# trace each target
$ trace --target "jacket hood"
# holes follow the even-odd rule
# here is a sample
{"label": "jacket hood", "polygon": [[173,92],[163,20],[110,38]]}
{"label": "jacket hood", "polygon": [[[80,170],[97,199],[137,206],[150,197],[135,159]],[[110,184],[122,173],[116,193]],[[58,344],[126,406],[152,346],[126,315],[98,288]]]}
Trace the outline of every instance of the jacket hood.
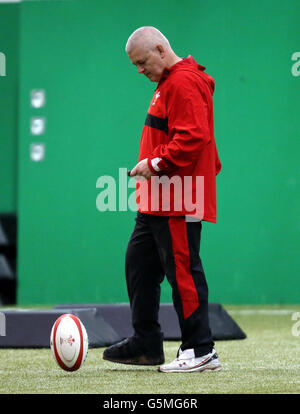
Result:
{"label": "jacket hood", "polygon": [[173,72],[181,70],[189,70],[196,73],[201,76],[201,77],[206,83],[209,87],[213,95],[215,87],[215,82],[213,78],[205,72],[206,67],[203,66],[197,63],[195,59],[190,55],[187,56],[189,57],[184,58],[180,61],[171,67],[170,68],[166,68],[163,74],[161,81],[166,78]]}

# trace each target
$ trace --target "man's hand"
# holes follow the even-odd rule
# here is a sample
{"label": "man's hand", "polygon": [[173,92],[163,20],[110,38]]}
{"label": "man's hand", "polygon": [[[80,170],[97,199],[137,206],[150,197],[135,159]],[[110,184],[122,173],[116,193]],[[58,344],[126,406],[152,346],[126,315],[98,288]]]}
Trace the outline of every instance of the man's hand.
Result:
{"label": "man's hand", "polygon": [[137,176],[141,176],[147,179],[154,175],[148,166],[148,160],[147,158],[142,160],[131,170],[130,176],[132,177]]}

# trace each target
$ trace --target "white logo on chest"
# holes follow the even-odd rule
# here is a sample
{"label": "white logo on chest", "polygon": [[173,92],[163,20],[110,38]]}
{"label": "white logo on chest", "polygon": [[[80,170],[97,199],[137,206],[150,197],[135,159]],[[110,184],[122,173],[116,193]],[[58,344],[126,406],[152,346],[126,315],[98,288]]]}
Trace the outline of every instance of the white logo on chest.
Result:
{"label": "white logo on chest", "polygon": [[157,100],[160,96],[160,92],[159,91],[155,94],[155,98],[152,104],[153,107],[155,105]]}

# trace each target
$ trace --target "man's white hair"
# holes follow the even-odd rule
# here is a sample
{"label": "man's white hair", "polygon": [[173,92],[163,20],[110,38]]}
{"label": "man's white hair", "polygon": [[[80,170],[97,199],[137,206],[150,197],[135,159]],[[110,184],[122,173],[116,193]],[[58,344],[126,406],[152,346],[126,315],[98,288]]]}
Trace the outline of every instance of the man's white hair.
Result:
{"label": "man's white hair", "polygon": [[150,26],[145,26],[137,29],[131,34],[127,41],[125,49],[127,53],[130,53],[134,48],[138,46],[146,50],[153,50],[157,45],[161,45],[168,49],[172,49],[168,40],[159,30],[154,27]]}

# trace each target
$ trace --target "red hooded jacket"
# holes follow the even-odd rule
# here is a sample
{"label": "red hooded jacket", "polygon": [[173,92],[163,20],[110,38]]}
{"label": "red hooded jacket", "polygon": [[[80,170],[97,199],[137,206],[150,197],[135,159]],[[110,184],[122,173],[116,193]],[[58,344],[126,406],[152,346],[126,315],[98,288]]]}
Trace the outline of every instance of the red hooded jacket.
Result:
{"label": "red hooded jacket", "polygon": [[164,71],[162,78],[158,84],[148,110],[147,116],[141,137],[139,156],[139,161],[147,158],[149,168],[156,175],[147,180],[143,179],[137,181],[136,192],[136,199],[139,211],[144,213],[168,216],[192,216],[205,221],[216,222],[216,175],[221,171],[221,163],[219,159],[214,136],[213,95],[215,84],[214,79],[204,72],[205,68],[197,63],[191,55]]}

